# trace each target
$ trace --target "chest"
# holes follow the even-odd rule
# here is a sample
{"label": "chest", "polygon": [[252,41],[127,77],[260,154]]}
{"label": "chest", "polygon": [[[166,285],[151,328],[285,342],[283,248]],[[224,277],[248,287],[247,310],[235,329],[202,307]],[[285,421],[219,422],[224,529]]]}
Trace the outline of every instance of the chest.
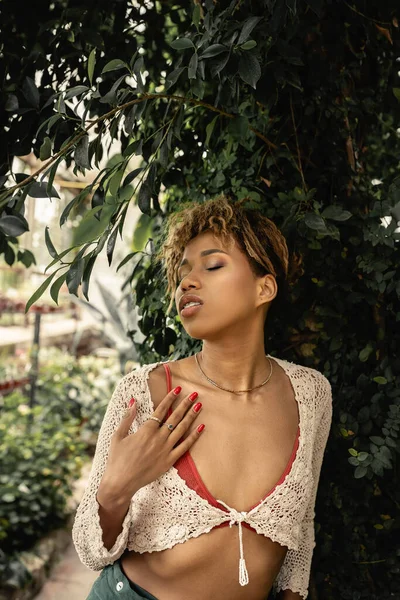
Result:
{"label": "chest", "polygon": [[208,394],[202,398],[203,410],[184,436],[186,438],[199,423],[204,423],[206,427],[203,433],[193,445],[189,452],[202,481],[214,498],[222,500],[238,510],[248,510],[266,497],[280,480],[287,469],[294,453],[300,415],[292,386],[284,384],[273,388],[253,401],[245,404],[239,401],[221,402],[221,397]]}

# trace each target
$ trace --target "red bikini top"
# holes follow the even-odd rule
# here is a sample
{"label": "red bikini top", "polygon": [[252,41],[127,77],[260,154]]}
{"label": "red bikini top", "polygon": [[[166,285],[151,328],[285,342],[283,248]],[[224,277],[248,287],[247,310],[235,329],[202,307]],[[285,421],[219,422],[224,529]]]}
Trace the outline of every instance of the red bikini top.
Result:
{"label": "red bikini top", "polygon": [[[200,496],[208,501],[212,505],[227,512],[229,511],[214,498],[205,485],[188,450],[175,462],[174,466],[177,470],[179,475],[186,483],[193,490]],[[280,479],[275,485],[260,502],[270,495],[278,485],[282,483],[291,469],[292,464],[295,458],[299,443],[300,428],[298,426],[297,434],[293,449],[287,465]],[[163,364],[166,372],[167,382],[167,391],[169,392],[172,388],[172,378],[170,369],[168,364]],[[230,522],[225,522],[214,527],[217,528],[228,526]],[[252,527],[243,521],[242,526],[255,531]],[[172,413],[172,407],[168,412],[168,418]],[[248,509],[249,511],[259,503],[257,503]]]}

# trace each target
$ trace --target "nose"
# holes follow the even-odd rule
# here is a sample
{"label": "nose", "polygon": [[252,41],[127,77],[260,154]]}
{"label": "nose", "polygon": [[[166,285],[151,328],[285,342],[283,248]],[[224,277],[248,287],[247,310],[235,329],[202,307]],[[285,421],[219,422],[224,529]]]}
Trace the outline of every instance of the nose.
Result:
{"label": "nose", "polygon": [[189,289],[199,289],[200,285],[199,279],[195,277],[192,270],[192,272],[187,275],[183,277],[180,283],[180,286],[183,291],[185,291]]}

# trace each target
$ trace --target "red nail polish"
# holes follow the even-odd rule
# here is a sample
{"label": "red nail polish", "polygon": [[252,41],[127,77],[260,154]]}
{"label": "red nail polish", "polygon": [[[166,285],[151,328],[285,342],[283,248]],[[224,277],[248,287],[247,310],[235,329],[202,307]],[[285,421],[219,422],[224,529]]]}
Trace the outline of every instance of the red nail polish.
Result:
{"label": "red nail polish", "polygon": [[189,397],[189,400],[193,402],[198,396],[198,393],[197,392],[193,392]]}
{"label": "red nail polish", "polygon": [[173,391],[174,394],[177,395],[180,393],[182,388],[180,387],[182,386],[177,386]]}
{"label": "red nail polish", "polygon": [[202,405],[202,403],[198,402],[193,408],[193,410],[197,413],[201,409]]}
{"label": "red nail polish", "polygon": [[197,431],[200,433],[204,430],[205,426],[206,425],[202,424],[198,426]]}
{"label": "red nail polish", "polygon": [[129,403],[129,408],[132,407],[135,402],[135,398],[132,398]]}

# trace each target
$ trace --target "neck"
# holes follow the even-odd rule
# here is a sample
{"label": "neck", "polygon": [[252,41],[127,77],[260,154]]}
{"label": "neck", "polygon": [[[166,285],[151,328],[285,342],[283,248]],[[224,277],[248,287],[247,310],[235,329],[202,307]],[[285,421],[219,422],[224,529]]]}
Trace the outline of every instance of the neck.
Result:
{"label": "neck", "polygon": [[201,353],[198,357],[200,365],[206,375],[220,386],[236,391],[250,389],[262,383],[268,376],[270,372],[270,364],[265,355],[264,345],[264,341],[261,339],[257,345],[241,342],[230,345],[225,342],[220,344],[215,342],[204,341]]}

